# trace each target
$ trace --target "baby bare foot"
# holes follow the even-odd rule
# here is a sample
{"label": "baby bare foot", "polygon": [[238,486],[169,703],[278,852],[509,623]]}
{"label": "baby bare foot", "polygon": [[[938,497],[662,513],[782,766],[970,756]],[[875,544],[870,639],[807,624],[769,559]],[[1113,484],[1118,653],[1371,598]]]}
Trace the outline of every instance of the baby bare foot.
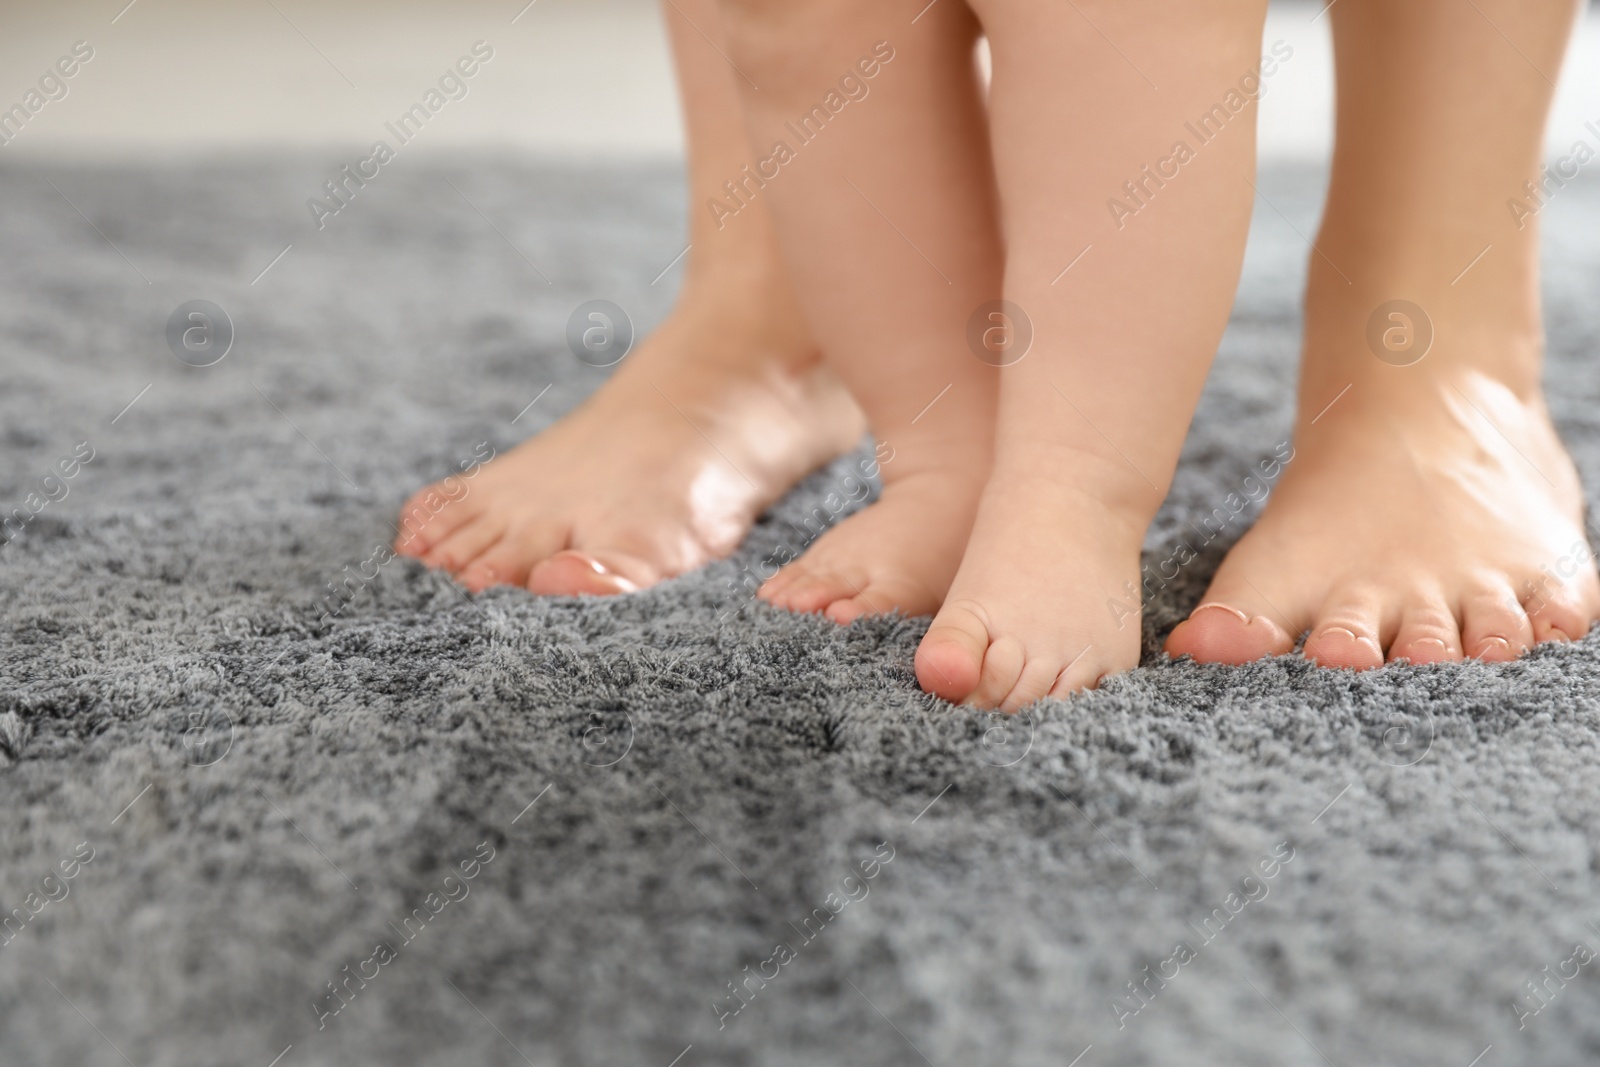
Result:
{"label": "baby bare foot", "polygon": [[1299,635],[1309,633],[1303,653],[1318,664],[1360,669],[1398,660],[1426,663],[1474,658],[1509,661],[1537,642],[1576,640],[1600,617],[1600,585],[1584,531],[1582,487],[1537,395],[1522,395],[1489,376],[1468,372],[1438,376],[1426,390],[1409,391],[1370,377],[1356,382],[1321,418],[1301,432],[1295,456],[1257,523],[1229,553],[1200,606],[1170,635],[1166,650],[1207,662],[1241,663],[1292,650]]}
{"label": "baby bare foot", "polygon": [[857,444],[864,421],[841,385],[811,352],[748,314],[719,315],[681,308],[627,358],[607,385],[557,424],[483,467],[462,490],[455,478],[424,488],[406,504],[396,551],[448,571],[475,593],[496,584],[521,585],[545,595],[614,594],[642,588],[730,553],[764,509],[813,469]]}
{"label": "baby bare foot", "polygon": [[1060,697],[1096,685],[1103,676],[1133,668],[1139,661],[1141,628],[1137,608],[1127,609],[1122,590],[1137,581],[1142,537],[1155,504],[1130,485],[1131,496],[1087,490],[1088,481],[1061,477],[1053,472],[1074,464],[997,472],[983,493],[979,516],[950,594],[917,651],[916,672],[922,688],[946,699],[1011,712],[1046,696]]}
{"label": "baby bare foot", "polygon": [[758,596],[773,606],[803,613],[819,613],[844,625],[863,615],[897,612],[910,616],[933,614],[939,608],[960,563],[987,468],[987,448],[982,449],[981,459],[907,472],[893,470],[893,452],[880,447],[884,490],[875,503],[828,530],[795,562],[789,564],[759,589]]}

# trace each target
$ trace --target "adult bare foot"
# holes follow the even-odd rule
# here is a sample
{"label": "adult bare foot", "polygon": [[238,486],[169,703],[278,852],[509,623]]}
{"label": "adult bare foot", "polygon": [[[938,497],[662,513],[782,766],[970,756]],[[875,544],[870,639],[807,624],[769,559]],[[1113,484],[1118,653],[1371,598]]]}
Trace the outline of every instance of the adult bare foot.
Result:
{"label": "adult bare foot", "polygon": [[672,0],[663,7],[682,98],[688,145],[691,254],[677,308],[595,395],[553,427],[478,471],[462,496],[459,478],[422,490],[408,503],[396,549],[449,571],[474,591],[499,583],[519,584],[544,594],[619,593],[676,575],[731,551],[760,512],[809,471],[858,443],[865,422],[843,387],[823,365],[797,304],[765,203],[743,203],[738,213],[715,211],[726,183],[755,157],[744,132],[734,72],[727,66],[717,9],[711,0]]}
{"label": "adult bare foot", "polygon": [[1290,650],[1303,632],[1307,657],[1330,666],[1364,668],[1395,660],[1510,659],[1537,641],[1578,639],[1600,615],[1600,582],[1585,533],[1583,491],[1546,412],[1539,384],[1543,341],[1538,292],[1538,217],[1525,198],[1541,179],[1542,131],[1573,19],[1570,7],[1488,1],[1484,19],[1460,21],[1448,0],[1401,4],[1348,0],[1333,10],[1339,95],[1337,149],[1323,226],[1311,262],[1295,458],[1256,525],[1231,551],[1199,608],[1169,636],[1167,651],[1231,664]]}
{"label": "adult bare foot", "polygon": [[[396,551],[449,571],[474,592],[498,584],[524,585],[546,595],[609,594],[638,589],[724,556],[738,544],[756,517],[803,476],[858,443],[865,424],[853,402],[798,329],[788,329],[735,300],[723,308],[688,300],[618,368],[603,388],[559,423],[481,469],[464,493],[438,484],[421,490],[405,507]],[[457,497],[436,514],[425,505],[430,493]]]}
{"label": "adult bare foot", "polygon": [[[1578,639],[1600,615],[1600,584],[1585,534],[1583,491],[1533,382],[1507,383],[1458,355],[1459,365],[1428,373],[1420,367],[1389,367],[1361,353],[1373,366],[1345,383],[1350,387],[1319,419],[1316,405],[1305,408],[1295,456],[1255,526],[1233,547],[1198,609],[1169,636],[1167,651],[1209,662],[1239,663],[1291,651],[1305,633],[1304,655],[1321,665],[1369,669],[1394,660],[1426,663],[1474,657],[1494,661],[1510,660],[1538,641]],[[1324,406],[1340,389],[1334,385],[1318,400]]]}

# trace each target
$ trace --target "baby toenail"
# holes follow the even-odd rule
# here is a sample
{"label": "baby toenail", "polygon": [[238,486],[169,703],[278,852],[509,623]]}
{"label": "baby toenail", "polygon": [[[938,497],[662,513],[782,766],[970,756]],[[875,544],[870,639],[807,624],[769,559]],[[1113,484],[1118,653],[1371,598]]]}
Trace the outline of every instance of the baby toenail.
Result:
{"label": "baby toenail", "polygon": [[1429,637],[1413,640],[1411,643],[1414,647],[1419,646],[1428,645],[1436,647],[1440,652],[1449,653],[1449,646],[1440,639]]}
{"label": "baby toenail", "polygon": [[1509,655],[1511,647],[1507,639],[1497,636],[1492,636],[1481,641],[1473,654],[1474,658],[1481,659],[1494,652],[1498,651]]}

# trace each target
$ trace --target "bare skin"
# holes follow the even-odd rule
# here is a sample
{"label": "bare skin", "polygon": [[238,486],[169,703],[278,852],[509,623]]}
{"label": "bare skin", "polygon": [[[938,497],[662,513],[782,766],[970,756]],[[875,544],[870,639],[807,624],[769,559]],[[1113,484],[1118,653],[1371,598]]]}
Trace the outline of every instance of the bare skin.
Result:
{"label": "bare skin", "polygon": [[[1140,649],[1137,614],[1112,614],[1105,605],[1138,581],[1141,542],[1170,481],[1207,369],[1228,317],[1248,227],[1254,159],[1254,102],[1240,82],[1258,66],[1264,4],[1248,0],[1197,4],[1089,3],[1043,7],[1015,0],[982,0],[974,5],[989,32],[995,72],[991,98],[995,162],[1006,213],[1005,295],[1029,315],[1036,333],[1031,352],[1002,371],[996,460],[959,573],[916,656],[922,687],[953,701],[1012,711],[1047,695],[1063,696],[1137,664]],[[1204,143],[1185,127],[1228,100],[1235,94]],[[1111,197],[1139,207],[1131,216],[1111,210]],[[1128,180],[1148,182],[1137,202],[1124,188]],[[1187,160],[1173,159],[1179,140],[1193,152]],[[1104,98],[1116,106],[1085,107],[1083,101]],[[1166,179],[1145,179],[1146,165]]]}
{"label": "bare skin", "polygon": [[[1539,383],[1543,336],[1538,297],[1537,218],[1515,219],[1506,205],[1538,171],[1544,122],[1574,13],[1571,3],[1484,2],[1470,19],[1443,1],[1345,0],[1332,10],[1338,55],[1339,137],[1326,217],[1311,264],[1295,456],[1258,521],[1229,554],[1200,605],[1169,637],[1167,651],[1210,662],[1238,663],[1291,651],[1303,634],[1308,659],[1333,667],[1368,668],[1394,661],[1510,660],[1537,642],[1577,639],[1600,617],[1600,585],[1585,534],[1582,488],[1547,414]],[[1403,367],[1407,352],[1379,360],[1366,342],[1367,322],[1379,305],[1399,297],[1424,309],[1396,326],[1433,329],[1433,345],[1419,361]]]}
{"label": "bare skin", "polygon": [[551,596],[631,592],[731,553],[760,513],[809,472],[857,444],[864,429],[862,415],[835,374],[826,366],[802,320],[765,206],[757,203],[719,221],[706,204],[756,156],[745,139],[733,73],[703,32],[719,32],[711,0],[676,0],[665,6],[688,124],[692,245],[685,282],[674,312],[622,364],[603,388],[555,426],[486,465],[468,482],[436,483],[419,491],[404,507],[395,551],[448,571],[473,592],[506,583]]}
{"label": "bare skin", "polygon": [[893,458],[881,463],[882,495],[877,502],[838,524],[760,589],[769,604],[847,622],[867,613],[929,614],[938,608],[956,571],[989,466],[993,443],[996,372],[969,351],[964,332],[973,309],[999,295],[1000,246],[981,92],[973,57],[978,25],[964,6],[900,0],[879,4],[824,0],[799,5],[765,0],[724,0],[730,58],[754,82],[741,84],[750,141],[758,145],[784,144],[793,155],[756,195],[771,207],[801,306],[831,366],[862,407],[874,436]]}
{"label": "bare skin", "polygon": [[[1009,710],[1089,686],[1138,662],[1138,618],[1105,610],[1138,583],[1141,539],[1167,486],[1236,282],[1253,190],[1253,102],[1242,78],[1257,68],[1262,3],[1224,0],[1184,7],[1088,1],[1052,10],[1009,0],[975,2],[994,50],[993,147],[969,58],[976,25],[961,6],[724,0],[727,63],[762,85],[742,85],[750,144],[768,144],[837,89],[849,97],[760,189],[748,189],[734,223],[763,238],[700,260],[673,320],[575,417],[484,471],[469,496],[426,525],[424,558],[451,565],[473,587],[508,579],[542,592],[624,592],[727,552],[759,511],[799,476],[852,443],[860,426],[847,386],[889,452],[882,500],[833,529],[761,590],[767,602],[848,622],[866,612],[938,613],[916,659],[921,685],[948,699]],[[1536,641],[1581,637],[1600,614],[1600,585],[1584,536],[1582,493],[1538,393],[1537,220],[1515,226],[1504,205],[1536,171],[1539,132],[1573,12],[1566,4],[1483,0],[1480,26],[1441,1],[1345,0],[1333,10],[1340,63],[1340,138],[1326,220],[1313,257],[1295,458],[1258,524],[1231,553],[1202,605],[1170,638],[1168,651],[1226,663],[1290,651],[1304,633],[1306,655],[1325,666],[1370,667],[1388,660],[1510,659]],[[1036,338],[1024,361],[997,370],[967,350],[967,318],[999,293],[1023,309]],[[1420,363],[1378,359],[1366,342],[1374,310],[1394,299],[1414,301],[1437,336]],[[1245,96],[1171,173],[1172,143],[1241,87]],[[702,191],[769,154],[739,143]],[[622,417],[639,425],[637,448],[612,431]],[[1107,218],[1108,196],[1138,207]],[[713,13],[694,6],[699,27],[717,29]],[[1117,108],[1080,106],[1110,94]],[[785,255],[770,240],[769,208]]]}

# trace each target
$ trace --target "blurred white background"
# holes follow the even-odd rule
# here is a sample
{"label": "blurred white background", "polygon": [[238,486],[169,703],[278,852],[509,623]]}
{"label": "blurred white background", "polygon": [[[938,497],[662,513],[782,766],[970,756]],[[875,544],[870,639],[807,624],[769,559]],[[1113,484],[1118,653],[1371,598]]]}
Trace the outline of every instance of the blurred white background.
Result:
{"label": "blurred white background", "polygon": [[[410,105],[476,40],[488,41],[496,55],[472,81],[468,97],[443,109],[409,152],[502,151],[570,159],[663,158],[681,154],[683,140],[659,8],[652,0],[456,0],[449,3],[289,0],[106,0],[43,4],[16,0],[0,7],[0,110],[18,102],[53,62],[80,39],[93,45],[95,56],[69,83],[69,95],[44,107],[11,142],[0,147],[0,157],[216,155],[247,147],[324,148],[346,155],[386,136],[382,126]],[[1261,108],[1261,147],[1265,159],[1321,159],[1331,145],[1332,74],[1327,19],[1310,0],[1291,0],[1274,5],[1264,38],[1289,42],[1295,55],[1271,80]],[[1564,74],[1549,143],[1560,155],[1579,138],[1600,141],[1583,123],[1600,124],[1600,16],[1592,7],[1581,26]],[[1464,0],[1462,18],[1482,17]]]}

